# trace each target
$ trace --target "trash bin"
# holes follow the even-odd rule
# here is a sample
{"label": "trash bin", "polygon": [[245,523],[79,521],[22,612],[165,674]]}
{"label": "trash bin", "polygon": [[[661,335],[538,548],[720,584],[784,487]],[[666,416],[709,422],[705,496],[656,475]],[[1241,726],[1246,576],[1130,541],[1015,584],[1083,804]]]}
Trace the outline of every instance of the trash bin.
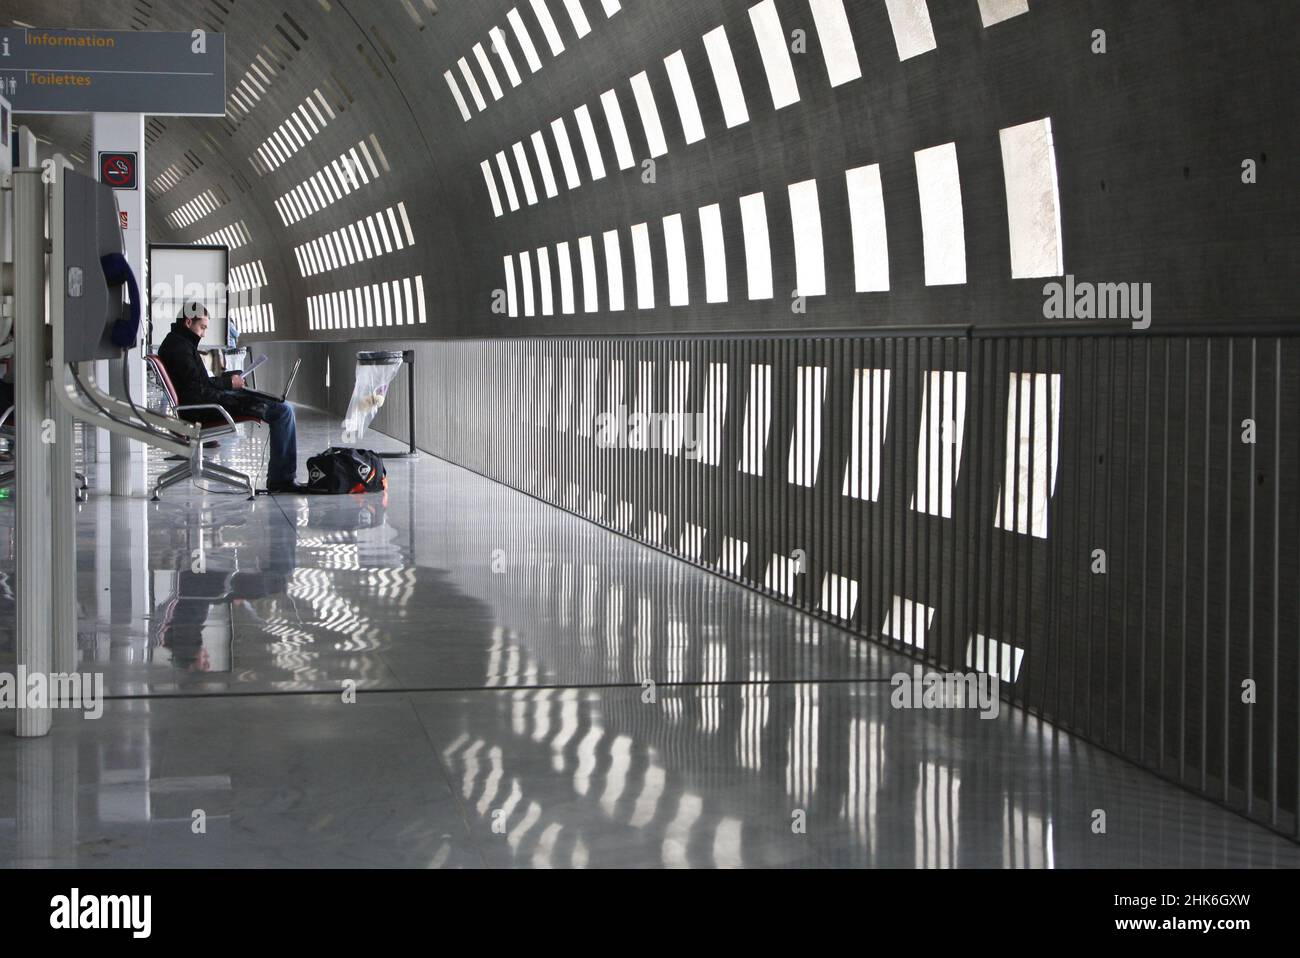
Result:
{"label": "trash bin", "polygon": [[414,377],[409,371],[413,364],[414,351],[409,350],[358,351],[354,389],[342,428],[344,445],[355,445],[360,443],[373,420],[385,403],[390,385],[404,365],[408,366],[408,410],[409,446],[407,453],[378,453],[385,458],[416,458],[415,433]]}

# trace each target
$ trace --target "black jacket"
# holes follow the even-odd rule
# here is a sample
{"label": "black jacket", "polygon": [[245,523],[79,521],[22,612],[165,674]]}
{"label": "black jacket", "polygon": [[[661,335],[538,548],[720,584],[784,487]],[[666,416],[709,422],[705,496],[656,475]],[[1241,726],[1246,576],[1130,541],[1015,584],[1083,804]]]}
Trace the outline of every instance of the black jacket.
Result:
{"label": "black jacket", "polygon": [[[233,373],[226,373],[219,377],[211,377],[198,352],[200,338],[186,327],[184,320],[177,319],[159,347],[158,354],[176,390],[180,405],[216,404],[223,407],[234,416],[262,416],[266,411],[264,402],[230,386]],[[220,416],[209,410],[185,415],[186,419],[219,420]]]}

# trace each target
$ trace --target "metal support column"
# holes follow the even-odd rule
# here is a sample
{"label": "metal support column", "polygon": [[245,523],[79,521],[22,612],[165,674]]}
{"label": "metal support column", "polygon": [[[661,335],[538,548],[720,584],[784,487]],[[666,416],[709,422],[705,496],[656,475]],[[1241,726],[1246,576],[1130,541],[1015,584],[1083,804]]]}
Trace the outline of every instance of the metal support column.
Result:
{"label": "metal support column", "polygon": [[[49,397],[51,490],[50,501],[53,505],[52,528],[52,572],[50,581],[59,587],[53,591],[52,621],[53,667],[55,672],[70,673],[77,669],[77,639],[76,498],[77,494],[74,466],[75,426],[70,413],[52,391],[59,388],[59,378],[54,376]],[[62,329],[64,319],[63,278],[66,267],[62,242],[52,244],[50,259],[50,317],[53,328]],[[57,225],[63,222],[63,192],[62,173],[71,166],[60,156],[55,156],[56,179],[50,217],[52,238],[63,236]]]}
{"label": "metal support column", "polygon": [[[51,620],[51,457],[45,446],[47,378],[45,304],[45,265],[46,243],[44,234],[46,186],[40,169],[20,169],[12,174],[14,201],[13,227],[15,323],[14,341],[15,431],[15,488],[17,599],[17,662],[20,672],[49,674],[52,661]],[[17,734],[21,737],[42,736],[50,730],[52,714],[48,708],[19,708],[17,715]],[[59,504],[62,510],[71,510],[71,501]],[[27,688],[19,687],[18,695],[25,695]]]}
{"label": "metal support column", "polygon": [[[95,152],[124,150],[137,153],[139,183],[145,183],[146,144],[144,138],[144,118],[141,114],[97,113],[92,115],[92,147]],[[110,437],[110,485],[113,496],[147,496],[145,447],[139,441],[121,433],[112,433]],[[143,189],[115,190],[119,211],[127,215],[123,232],[124,254],[140,279],[142,289],[147,289],[145,246],[145,206]],[[138,343],[121,358],[108,361],[109,382],[97,383],[118,398],[124,400],[123,371],[128,372],[129,385],[137,404],[144,405],[144,365],[143,352]]]}
{"label": "metal support column", "polygon": [[75,525],[77,512],[73,450],[75,435],[73,419],[57,401],[51,401],[48,408],[52,423],[50,453],[52,517],[52,569],[51,582],[58,584],[52,609],[53,667],[54,672],[70,673],[77,669],[77,578],[75,544]]}

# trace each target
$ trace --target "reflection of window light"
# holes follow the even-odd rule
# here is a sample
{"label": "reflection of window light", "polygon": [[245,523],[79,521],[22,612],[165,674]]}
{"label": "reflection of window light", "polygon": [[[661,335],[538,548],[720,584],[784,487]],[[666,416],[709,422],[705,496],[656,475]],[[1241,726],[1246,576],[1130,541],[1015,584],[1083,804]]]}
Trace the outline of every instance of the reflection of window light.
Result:
{"label": "reflection of window light", "polygon": [[961,188],[956,148],[953,142],[915,152],[924,246],[926,286],[964,284],[966,280],[966,266]]}
{"label": "reflection of window light", "polygon": [[591,30],[589,22],[579,0],[563,0],[577,34],[579,38],[585,37]]}
{"label": "reflection of window light", "polygon": [[692,523],[687,523],[679,542],[678,551],[692,560],[698,560],[703,546],[703,541],[708,532],[705,528]]}
{"label": "reflection of window light", "polygon": [[964,434],[966,395],[966,372],[931,371],[926,384],[920,426],[917,481],[911,505],[912,509],[946,518],[951,518],[954,487],[960,466]]}
{"label": "reflection of window light", "polygon": [[589,108],[584,104],[575,111],[575,117],[586,154],[592,179],[596,181],[603,179],[606,173]]}
{"label": "reflection of window light", "polygon": [[531,136],[531,141],[542,178],[545,192],[548,198],[555,198],[558,194],[558,189],[542,131],[535,131]]}
{"label": "reflection of window light", "polygon": [[505,189],[508,202],[511,211],[517,211],[520,206],[514,183],[504,151],[498,151],[495,156],[504,189]]}
{"label": "reflection of window light", "polygon": [[352,184],[349,182],[351,178],[343,171],[339,171],[337,180],[335,176],[336,168],[330,164],[322,169],[322,178],[323,191],[327,199],[326,205],[336,201],[351,192]]}
{"label": "reflection of window light", "polygon": [[612,312],[622,311],[624,307],[624,282],[619,235],[616,229],[603,233],[604,247],[607,271],[608,289],[608,310]]}
{"label": "reflection of window light", "polygon": [[728,282],[726,264],[726,251],[719,204],[699,208],[702,251],[705,268],[706,290],[706,302],[712,303],[728,302]]}
{"label": "reflection of window light", "polygon": [[522,81],[512,55],[506,43],[503,31],[499,27],[493,26],[489,32],[492,42],[493,49],[500,59],[512,87],[519,87]]}
{"label": "reflection of window light", "polygon": [[685,247],[683,217],[679,214],[673,214],[663,218],[665,249],[669,286],[669,306],[684,306],[689,304],[688,268]]}
{"label": "reflection of window light", "polygon": [[549,255],[549,248],[541,247],[535,250],[537,261],[538,277],[541,293],[541,314],[546,317],[554,314],[553,293]]}
{"label": "reflection of window light", "polygon": [[510,317],[518,317],[518,307],[516,295],[515,275],[513,264],[513,256],[507,254],[504,258],[504,265],[506,284],[507,312]]}
{"label": "reflection of window light", "polygon": [[[633,411],[647,417],[653,411],[655,362],[651,361],[639,361],[638,366],[637,391]],[[629,438],[629,447],[643,451],[650,447],[650,438],[648,430],[644,430],[639,434],[633,433]]]}
{"label": "reflection of window light", "polygon": [[[1055,486],[1060,447],[1059,429],[1061,375],[1021,373],[1010,376],[1006,433],[1005,466],[996,506],[995,527],[1047,539],[1049,505]],[[1004,505],[1008,496],[1015,498],[1014,515],[1008,515]]]}
{"label": "reflection of window light", "polygon": [[648,541],[658,544],[663,544],[663,537],[668,521],[668,515],[652,510],[648,512],[645,536]]}
{"label": "reflection of window light", "polygon": [[739,470],[750,475],[763,476],[765,466],[765,452],[771,418],[771,365],[753,363],[750,367],[749,388],[742,431],[742,452]]}
{"label": "reflection of window light", "polygon": [[733,53],[724,26],[720,26],[704,35],[703,39],[719,94],[727,127],[730,129],[748,122],[749,116]]}
{"label": "reflection of window light", "polygon": [[795,254],[797,291],[800,296],[818,296],[826,293],[822,226],[816,179],[789,185],[788,190],[791,213]]}
{"label": "reflection of window light", "polygon": [[859,584],[855,580],[833,573],[826,573],[823,579],[820,608],[831,615],[843,619],[851,619],[854,614],[858,597]]}
{"label": "reflection of window light", "polygon": [[598,308],[597,274],[595,261],[593,241],[591,236],[584,236],[579,239],[579,252],[581,264],[584,301],[584,311],[590,313],[596,312]]}
{"label": "reflection of window light", "polygon": [[780,21],[774,0],[763,0],[748,10],[767,77],[775,109],[779,110],[799,101],[799,93],[785,33]]}
{"label": "reflection of window light", "polygon": [[653,309],[655,305],[654,280],[650,238],[647,224],[642,223],[631,226],[637,289],[637,309]]}
{"label": "reflection of window light", "polygon": [[601,101],[606,117],[611,137],[614,144],[616,160],[620,170],[627,170],[636,165],[617,94],[613,89],[601,94]]}
{"label": "reflection of window light", "polygon": [[773,554],[770,559],[763,583],[767,589],[780,593],[788,597],[793,597],[795,586],[795,577],[798,570],[798,563],[790,557],[777,554]]}
{"label": "reflection of window light", "polygon": [[936,45],[926,0],[885,0],[900,60],[906,60],[934,49]]}
{"label": "reflection of window light", "polygon": [[379,233],[383,243],[385,253],[393,253],[393,248],[392,243],[388,234],[387,227],[382,214],[372,214],[371,218],[377,225]]}
{"label": "reflection of window light", "polygon": [[682,427],[683,417],[687,410],[687,399],[690,387],[691,365],[689,361],[672,360],[669,364],[668,407],[666,412],[670,415],[661,428],[662,445],[660,450],[666,455],[679,456],[685,435]]}
{"label": "reflection of window light", "polygon": [[397,208],[400,215],[404,232],[406,237],[407,245],[414,245],[414,238],[404,201],[400,201]]}
{"label": "reflection of window light", "polygon": [[386,211],[386,213],[396,247],[400,249],[404,248],[402,233],[398,226],[395,208],[390,206]]}
{"label": "reflection of window light", "polygon": [[831,85],[836,86],[859,79],[862,75],[855,45],[844,6],[843,0],[809,0]]}
{"label": "reflection of window light", "polygon": [[557,266],[560,279],[561,295],[561,312],[566,315],[572,315],[575,311],[575,296],[573,272],[570,253],[570,247],[568,241],[557,244],[556,250]]}
{"label": "reflection of window light", "polygon": [[646,136],[650,157],[657,158],[666,154],[667,148],[657,107],[647,73],[644,71],[632,77],[630,81]]}
{"label": "reflection of window light", "polygon": [[854,375],[850,457],[846,468],[843,489],[843,495],[870,501],[878,499],[890,395],[890,371],[886,369],[856,369]]}
{"label": "reflection of window light", "polygon": [[1057,276],[1064,274],[1061,235],[1061,216],[1056,164],[1050,117],[999,130],[1007,200],[1012,279]]}
{"label": "reflection of window light", "polygon": [[560,155],[561,161],[565,174],[567,186],[571,190],[579,186],[581,182],[573,149],[563,118],[558,118],[552,122],[552,130]]}
{"label": "reflection of window light", "polygon": [[483,73],[494,100],[502,100],[503,92],[490,61],[482,44],[477,42],[473,47],[472,51]]}
{"label": "reflection of window light", "polygon": [[901,596],[893,595],[891,603],[891,607],[882,627],[883,634],[919,649],[926,648],[926,634],[934,616],[935,609]]}
{"label": "reflection of window light", "polygon": [[1001,682],[1013,683],[1017,680],[1025,650],[1012,645],[995,640],[976,633],[968,641],[965,660],[967,669],[988,673],[996,671]]}
{"label": "reflection of window light", "polygon": [[549,9],[544,0],[530,0],[531,5],[538,20],[553,56],[557,57],[566,50]]}
{"label": "reflection of window light", "polygon": [[535,45],[517,8],[512,8],[507,14],[507,19],[510,24],[523,53],[531,73],[537,73],[542,67]]}
{"label": "reflection of window light", "polygon": [[706,138],[695,94],[683,53],[679,50],[664,59],[687,144],[692,144]]}
{"label": "reflection of window light", "polygon": [[978,0],[982,24],[986,28],[1028,12],[1028,0]]}
{"label": "reflection of window light", "polygon": [[353,245],[359,252],[359,259],[365,260],[373,257],[368,241],[364,225],[358,222],[354,222],[347,227],[352,236],[352,241]]}
{"label": "reflection of window light", "polygon": [[760,192],[740,197],[740,202],[746,254],[749,300],[769,299],[773,298],[773,284],[768,224],[764,194]]}
{"label": "reflection of window light", "polygon": [[535,316],[535,304],[531,255],[528,251],[524,251],[519,254],[521,273],[522,292],[524,314],[527,318]]}
{"label": "reflection of window light", "polygon": [[[352,148],[349,152],[353,168],[361,178],[362,183],[368,182],[366,171],[367,164],[372,176],[379,177],[379,171],[365,141],[360,141],[357,147]],[[362,163],[357,151],[358,147],[363,155],[366,163]],[[378,141],[372,133],[371,138],[378,150]],[[384,169],[388,169],[386,162]]]}
{"label": "reflection of window light", "polygon": [[698,456],[701,463],[715,466],[719,463],[721,454],[721,439],[727,413],[727,388],[728,366],[724,363],[710,363],[705,390],[704,406],[698,439]]}
{"label": "reflection of window light", "polygon": [[515,142],[512,149],[520,176],[521,183],[524,189],[525,198],[528,205],[536,205],[538,198],[530,167],[527,161],[522,142]]}
{"label": "reflection of window light", "polygon": [[874,164],[848,170],[846,174],[854,251],[855,277],[856,292],[889,291],[889,263],[885,217],[879,165]]}
{"label": "reflection of window light", "polygon": [[481,169],[489,194],[490,199],[495,216],[499,217],[503,215],[503,210],[494,177],[493,177],[490,164],[486,160],[481,162]]}
{"label": "reflection of window light", "polygon": [[327,203],[314,179],[312,179],[307,182],[311,189],[315,194],[316,206],[311,210],[314,212],[324,207]]}
{"label": "reflection of window light", "polygon": [[796,387],[796,405],[794,429],[790,445],[788,464],[788,482],[809,487],[815,486],[820,457],[821,423],[827,380],[827,368],[802,366],[797,370]]}
{"label": "reflection of window light", "polygon": [[720,570],[730,575],[741,576],[746,562],[749,546],[747,542],[729,537],[725,537],[722,544],[721,557],[718,564]]}
{"label": "reflection of window light", "polygon": [[460,74],[465,80],[465,84],[474,100],[474,107],[478,107],[478,112],[482,113],[487,107],[487,102],[478,85],[478,81],[474,77],[473,70],[469,69],[469,61],[463,57],[455,63],[460,69]]}

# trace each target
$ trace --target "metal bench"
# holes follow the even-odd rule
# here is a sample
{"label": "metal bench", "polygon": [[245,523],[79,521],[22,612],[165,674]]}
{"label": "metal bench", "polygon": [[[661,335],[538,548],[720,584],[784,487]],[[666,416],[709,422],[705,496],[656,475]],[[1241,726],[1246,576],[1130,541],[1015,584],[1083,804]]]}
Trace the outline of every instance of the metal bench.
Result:
{"label": "metal bench", "polygon": [[[237,434],[239,423],[265,424],[259,417],[232,417],[227,410],[216,404],[180,405],[179,398],[164,364],[157,355],[147,355],[146,361],[166,399],[169,413],[176,418],[196,422],[202,429],[197,441],[190,443],[187,460],[159,476],[151,500],[158,501],[163,490],[188,479],[208,479],[247,490],[249,500],[256,497],[254,482],[248,475],[203,458],[203,444],[208,441]],[[182,415],[205,411],[214,414],[209,417]]]}

